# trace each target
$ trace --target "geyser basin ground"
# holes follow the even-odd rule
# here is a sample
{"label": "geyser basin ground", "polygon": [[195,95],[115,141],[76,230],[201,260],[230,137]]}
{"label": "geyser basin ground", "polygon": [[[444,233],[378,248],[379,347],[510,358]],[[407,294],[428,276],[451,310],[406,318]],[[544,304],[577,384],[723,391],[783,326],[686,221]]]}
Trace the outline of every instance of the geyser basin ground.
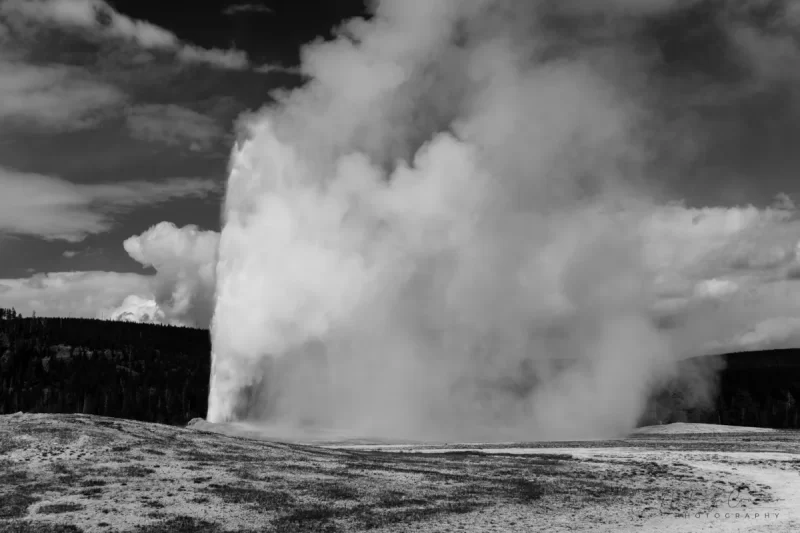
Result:
{"label": "geyser basin ground", "polygon": [[507,444],[483,451],[481,445],[394,446],[374,445],[367,449],[313,446],[268,442],[185,428],[82,415],[0,415],[0,531],[48,533],[88,531],[187,532],[251,531],[336,532],[369,530],[378,532],[437,531],[513,532],[746,531],[799,532],[800,528],[800,432],[646,435],[611,441]]}

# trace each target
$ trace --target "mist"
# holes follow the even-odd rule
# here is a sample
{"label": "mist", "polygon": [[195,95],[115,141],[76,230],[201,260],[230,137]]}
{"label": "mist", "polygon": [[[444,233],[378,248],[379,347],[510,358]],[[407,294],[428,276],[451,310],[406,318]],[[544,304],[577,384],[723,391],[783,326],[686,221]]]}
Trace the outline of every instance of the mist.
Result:
{"label": "mist", "polygon": [[[274,94],[274,103],[241,119],[243,134],[232,153],[219,247],[212,335],[213,350],[209,422],[250,421],[338,431],[355,436],[465,440],[602,438],[624,434],[635,426],[655,390],[675,376],[679,355],[654,318],[657,273],[647,261],[640,227],[663,190],[651,179],[679,167],[691,155],[667,111],[674,102],[663,94],[654,41],[642,39],[641,28],[684,2],[570,2],[467,0],[385,0],[374,3],[372,18],[347,21],[333,40],[310,43],[302,51],[302,71],[310,81],[296,90]],[[691,386],[701,392],[707,380],[696,380]]]}

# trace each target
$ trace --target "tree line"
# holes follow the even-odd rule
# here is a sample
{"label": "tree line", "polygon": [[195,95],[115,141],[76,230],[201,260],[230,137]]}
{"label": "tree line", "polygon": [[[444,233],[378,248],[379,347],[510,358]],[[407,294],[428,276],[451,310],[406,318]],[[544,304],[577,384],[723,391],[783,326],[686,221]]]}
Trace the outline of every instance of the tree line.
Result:
{"label": "tree line", "polygon": [[647,410],[642,417],[641,425],[678,422],[711,423],[728,425],[788,429],[800,429],[800,410],[797,401],[800,396],[800,349],[783,349],[745,352],[693,358],[682,362],[676,378],[668,382],[652,397]]}
{"label": "tree line", "polygon": [[204,417],[206,413],[210,367],[210,340],[208,331],[181,327],[88,319],[23,317],[13,309],[0,309],[0,414],[8,414],[20,411],[44,413],[84,413],[172,424],[183,424],[195,417]]}
{"label": "tree line", "polygon": [[[210,373],[210,339],[208,331],[181,327],[90,319],[23,317],[13,309],[0,309],[0,415],[21,411],[47,413],[84,413],[171,424],[184,424],[193,418],[206,416]],[[652,398],[640,421],[641,425],[677,422],[698,422],[778,428],[800,428],[800,411],[796,400],[800,397],[800,350],[775,350],[696,358],[682,362],[677,378],[663,385]]]}

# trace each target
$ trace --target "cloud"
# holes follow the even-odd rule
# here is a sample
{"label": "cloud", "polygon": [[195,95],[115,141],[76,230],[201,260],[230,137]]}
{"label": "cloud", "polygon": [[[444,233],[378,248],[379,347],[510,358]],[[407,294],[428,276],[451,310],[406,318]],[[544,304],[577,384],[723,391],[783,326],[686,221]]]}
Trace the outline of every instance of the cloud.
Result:
{"label": "cloud", "polygon": [[134,138],[150,141],[161,142],[171,145],[186,145],[195,151],[206,150],[225,135],[224,131],[213,118],[184,107],[172,104],[163,105],[159,104],[151,104],[130,107],[125,114],[128,128]]}
{"label": "cloud", "polygon": [[234,70],[243,70],[249,68],[249,60],[243,51],[212,48],[204,48],[182,41],[171,31],[146,21],[133,19],[117,11],[103,0],[6,0],[0,4],[0,13],[14,22],[25,24],[44,24],[57,27],[79,29],[97,37],[116,38],[132,42],[144,49],[164,50],[175,53],[180,60],[191,63],[201,63],[218,68]]}
{"label": "cloud", "polygon": [[787,342],[791,341],[790,347],[795,347],[796,343],[800,341],[800,317],[775,317],[760,322],[750,330],[736,337],[730,345],[741,350],[751,350],[768,349],[780,347],[786,347]]}
{"label": "cloud", "polygon": [[114,108],[126,100],[124,93],[113,86],[98,80],[82,69],[65,66],[39,66],[0,58],[0,118],[5,124],[23,128],[51,128],[63,130],[74,130],[90,127],[108,116]]}
{"label": "cloud", "polygon": [[760,350],[795,348],[800,344],[800,316],[778,316],[764,319],[744,330],[722,340],[709,342],[707,349],[713,353],[727,353]]}
{"label": "cloud", "polygon": [[215,288],[215,277],[216,259],[219,237],[217,232],[200,230],[197,226],[191,225],[180,228],[169,222],[161,222],[139,235],[131,237],[124,242],[124,248],[133,259],[145,266],[155,268],[156,273],[152,280],[156,303],[168,322],[201,327],[209,327],[213,308],[213,296]]}
{"label": "cloud", "polygon": [[[721,266],[721,262],[731,266],[754,262],[756,257],[764,254],[764,250],[777,235],[781,235],[781,228],[791,228],[791,238],[800,238],[799,227],[793,219],[794,211],[790,209],[773,207],[762,209],[751,206],[687,208],[679,203],[660,207],[646,207],[651,212],[643,220],[641,231],[646,241],[645,246],[649,264],[656,269],[691,273],[699,269]],[[762,239],[766,235],[770,237],[766,242]]]}
{"label": "cloud", "polygon": [[168,323],[164,313],[153,298],[146,298],[136,295],[128,295],[118,307],[100,312],[100,317],[110,320],[163,324]]}
{"label": "cloud", "polygon": [[300,67],[289,67],[271,64],[266,64],[254,68],[254,72],[265,74],[279,73],[283,74],[287,74],[299,76],[304,76]]}
{"label": "cloud", "polygon": [[115,308],[129,295],[135,294],[145,298],[153,298],[148,277],[136,274],[96,271],[65,272],[37,274],[29,278],[0,280],[0,284],[7,288],[0,293],[0,307],[13,307],[28,317],[34,312],[39,316],[96,318],[104,309]]}
{"label": "cloud", "polygon": [[275,13],[273,9],[262,4],[248,3],[241,4],[234,4],[227,7],[223,10],[223,14],[229,16],[258,13],[267,14]]}
{"label": "cloud", "polygon": [[716,279],[705,280],[695,284],[694,293],[698,298],[713,299],[721,299],[736,293],[739,289],[738,284],[734,281],[714,278]]}
{"label": "cloud", "polygon": [[217,184],[209,179],[172,178],[159,181],[133,181],[114,183],[86,184],[75,184],[57,177],[20,172],[0,167],[0,232],[22,235],[36,236],[48,240],[80,241],[88,235],[106,232],[114,225],[114,215],[127,212],[136,207],[160,204],[179,198],[204,197],[217,190]]}

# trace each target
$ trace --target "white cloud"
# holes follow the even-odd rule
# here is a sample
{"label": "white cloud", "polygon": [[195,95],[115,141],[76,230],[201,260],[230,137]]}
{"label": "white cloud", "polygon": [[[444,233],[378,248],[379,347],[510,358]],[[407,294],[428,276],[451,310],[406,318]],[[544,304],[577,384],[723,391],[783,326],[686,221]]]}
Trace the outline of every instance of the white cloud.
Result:
{"label": "white cloud", "polygon": [[[691,272],[724,262],[728,264],[742,261],[742,253],[749,256],[762,254],[766,243],[760,238],[793,224],[793,211],[785,208],[771,208],[761,209],[751,206],[688,208],[680,204],[651,208],[650,214],[646,216],[641,229],[645,243],[648,262],[654,269],[684,272]],[[800,237],[800,226],[794,224],[792,231],[795,240]],[[753,245],[747,250],[744,245]]]}
{"label": "white cloud", "polygon": [[0,59],[0,119],[4,122],[28,128],[32,126],[71,130],[89,127],[106,116],[109,111],[126,99],[125,95],[118,89],[95,79],[85,71],[74,67],[60,66],[37,66],[16,61]]}
{"label": "white cloud", "polygon": [[203,231],[192,225],[179,228],[168,222],[161,222],[140,235],[131,237],[124,242],[124,247],[133,259],[145,266],[156,268],[156,275],[145,275],[109,272],[68,272],[41,274],[19,279],[0,279],[0,307],[14,307],[27,316],[35,311],[40,316],[66,316],[147,322],[202,327],[208,327],[211,319],[213,294],[215,287],[215,266],[219,234],[212,231]]}
{"label": "white cloud", "polygon": [[129,295],[118,307],[105,311],[101,311],[100,316],[109,320],[137,322],[142,323],[168,323],[164,313],[153,298],[146,298],[136,295]]}
{"label": "white cloud", "polygon": [[195,150],[203,150],[207,149],[224,136],[225,132],[214,119],[184,107],[172,104],[165,105],[151,104],[131,107],[127,112],[126,118],[128,127],[133,136],[143,140],[161,142],[172,145],[186,145]]}
{"label": "white cloud", "polygon": [[37,274],[29,278],[0,280],[0,285],[5,287],[0,293],[0,307],[13,307],[26,316],[30,316],[34,311],[39,316],[50,316],[96,318],[105,309],[117,307],[122,300],[133,293],[144,298],[152,298],[149,277],[136,274],[96,271],[85,272],[65,272]]}
{"label": "white cloud", "polygon": [[736,293],[739,289],[739,285],[735,282],[730,280],[713,278],[715,279],[704,280],[696,284],[694,288],[694,293],[698,298],[713,299],[721,299]]}
{"label": "white cloud", "polygon": [[786,347],[786,343],[790,340],[792,345],[800,341],[800,317],[773,317],[760,322],[751,329],[735,338],[731,346],[746,350],[767,349],[781,347]]}
{"label": "white cloud", "polygon": [[6,0],[0,4],[0,14],[14,21],[30,24],[34,23],[82,30],[100,36],[123,39],[132,42],[145,49],[157,49],[174,52],[181,60],[188,62],[197,62],[224,69],[241,70],[249,68],[249,60],[244,52],[235,50],[207,49],[182,41],[171,31],[146,21],[133,19],[116,11],[105,0]]}
{"label": "white cloud", "polygon": [[217,186],[212,180],[204,179],[174,178],[155,182],[139,181],[93,184],[75,184],[57,177],[20,172],[0,167],[0,232],[36,236],[49,240],[80,241],[88,235],[105,232],[113,226],[113,215],[125,212],[139,206],[159,204],[181,197],[203,197],[216,190]]}
{"label": "white cloud", "polygon": [[211,319],[215,281],[216,258],[219,236],[217,232],[200,230],[197,226],[191,225],[180,228],[169,222],[161,222],[140,235],[131,237],[124,242],[124,248],[133,259],[145,266],[152,266],[157,272],[153,279],[153,289],[157,305],[163,312],[167,321],[201,327],[208,327]]}

